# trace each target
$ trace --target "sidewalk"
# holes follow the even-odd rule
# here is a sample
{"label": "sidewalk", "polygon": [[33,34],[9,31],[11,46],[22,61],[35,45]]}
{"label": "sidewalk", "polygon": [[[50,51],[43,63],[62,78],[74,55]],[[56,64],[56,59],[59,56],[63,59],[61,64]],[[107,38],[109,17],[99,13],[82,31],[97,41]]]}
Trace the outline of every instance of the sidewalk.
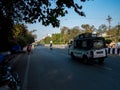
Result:
{"label": "sidewalk", "polygon": [[[22,50],[24,51],[17,53],[13,54],[6,52],[1,53],[5,55],[5,63],[10,64],[8,65],[13,66],[12,63],[16,61],[16,59],[21,53],[25,53],[25,50]],[[9,90],[9,88],[6,84],[5,86],[0,87],[0,90]]]}
{"label": "sidewalk", "polygon": [[[11,53],[9,52],[3,52],[1,53],[4,57],[4,63],[7,63],[15,57],[15,55],[11,55]],[[9,90],[8,86],[6,85],[1,87],[0,86],[0,90]]]}

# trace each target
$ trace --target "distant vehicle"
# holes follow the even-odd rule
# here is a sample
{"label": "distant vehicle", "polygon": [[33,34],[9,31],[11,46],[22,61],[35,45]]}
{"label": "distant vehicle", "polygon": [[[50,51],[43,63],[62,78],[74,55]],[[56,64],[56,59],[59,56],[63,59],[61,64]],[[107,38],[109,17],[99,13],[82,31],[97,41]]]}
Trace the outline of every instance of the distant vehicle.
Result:
{"label": "distant vehicle", "polygon": [[99,62],[99,63],[103,63],[104,60],[107,56],[106,46],[105,39],[102,37],[98,37],[97,34],[87,33],[83,33],[85,34],[81,34],[77,36],[74,40],[72,40],[70,45],[69,46],[68,53],[71,57],[73,59],[77,57],[82,59],[81,60],[84,62],[82,63],[87,63],[89,61],[93,61],[97,59]]}

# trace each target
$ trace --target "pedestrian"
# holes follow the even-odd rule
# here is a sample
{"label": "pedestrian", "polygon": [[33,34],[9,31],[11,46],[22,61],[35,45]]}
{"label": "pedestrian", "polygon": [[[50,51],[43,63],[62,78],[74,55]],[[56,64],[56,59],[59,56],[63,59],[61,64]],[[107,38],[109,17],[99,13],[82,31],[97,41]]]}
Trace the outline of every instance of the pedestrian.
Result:
{"label": "pedestrian", "polygon": [[31,45],[29,43],[27,46],[27,50],[28,56],[30,54],[31,50]]}

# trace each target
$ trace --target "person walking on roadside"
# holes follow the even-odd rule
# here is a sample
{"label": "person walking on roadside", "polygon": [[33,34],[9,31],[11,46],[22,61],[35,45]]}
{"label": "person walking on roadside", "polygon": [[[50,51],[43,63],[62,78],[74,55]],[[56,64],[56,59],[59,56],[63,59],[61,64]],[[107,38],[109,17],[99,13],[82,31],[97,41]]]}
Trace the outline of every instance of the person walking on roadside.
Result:
{"label": "person walking on roadside", "polygon": [[31,50],[31,45],[29,43],[27,46],[27,50],[28,56],[30,54]]}

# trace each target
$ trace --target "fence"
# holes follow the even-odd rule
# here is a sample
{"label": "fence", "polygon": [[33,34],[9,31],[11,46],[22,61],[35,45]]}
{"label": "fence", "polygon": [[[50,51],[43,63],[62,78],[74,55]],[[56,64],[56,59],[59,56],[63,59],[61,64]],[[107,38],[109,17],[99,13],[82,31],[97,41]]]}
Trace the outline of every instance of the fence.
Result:
{"label": "fence", "polygon": [[120,48],[106,48],[108,54],[120,54]]}
{"label": "fence", "polygon": [[[107,52],[107,54],[112,54],[115,55],[113,54],[120,55],[120,48],[106,48]],[[53,45],[54,48],[66,48],[68,46],[66,45]],[[44,45],[48,47],[49,47],[49,44]]]}

